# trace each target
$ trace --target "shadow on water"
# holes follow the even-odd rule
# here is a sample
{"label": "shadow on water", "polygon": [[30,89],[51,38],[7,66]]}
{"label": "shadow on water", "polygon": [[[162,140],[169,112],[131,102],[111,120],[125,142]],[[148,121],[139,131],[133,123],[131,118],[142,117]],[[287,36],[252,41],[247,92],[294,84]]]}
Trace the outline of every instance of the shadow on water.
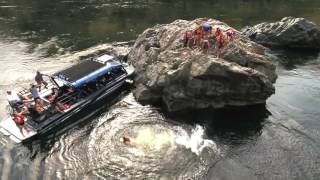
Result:
{"label": "shadow on water", "polygon": [[105,112],[113,105],[118,102],[130,92],[130,88],[123,86],[123,87],[107,96],[107,97],[100,100],[87,108],[82,110],[78,113],[71,117],[68,121],[57,126],[51,129],[43,134],[37,135],[36,137],[29,140],[22,144],[29,149],[31,153],[30,159],[36,158],[37,153],[42,153],[50,151],[53,146],[56,142],[60,140],[61,136],[67,132],[71,131],[75,129],[84,129],[84,126],[89,135],[93,128],[94,128],[94,124],[91,120],[95,119]]}
{"label": "shadow on water", "polygon": [[219,109],[207,109],[195,111],[191,111],[187,113],[183,114],[176,115],[170,115],[170,119],[177,121],[182,122],[193,125],[198,124],[202,125],[206,130],[206,134],[207,138],[213,139],[215,142],[219,142],[223,144],[230,145],[236,145],[244,143],[248,141],[253,140],[260,136],[263,127],[266,122],[265,120],[272,114],[267,110],[265,103],[260,105],[256,105],[241,107],[230,107]]}
{"label": "shadow on water", "polygon": [[320,50],[301,49],[272,49],[270,53],[278,58],[280,64],[287,70],[291,70],[296,68],[297,67],[295,66],[307,64],[306,63],[316,59],[319,55]]}

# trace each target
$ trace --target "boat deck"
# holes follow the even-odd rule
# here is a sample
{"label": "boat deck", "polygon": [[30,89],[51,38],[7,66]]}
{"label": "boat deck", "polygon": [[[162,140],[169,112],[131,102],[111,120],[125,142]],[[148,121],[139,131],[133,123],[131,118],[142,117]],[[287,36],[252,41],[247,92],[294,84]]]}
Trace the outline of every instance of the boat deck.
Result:
{"label": "boat deck", "polygon": [[[30,129],[29,132],[23,129],[23,135],[21,132],[19,128],[16,124],[12,119],[13,118],[7,118],[7,119],[0,122],[0,132],[7,136],[12,140],[17,143],[19,143],[26,139],[27,139],[35,135],[36,135],[36,131],[34,131],[30,126],[26,127]],[[26,122],[25,124],[27,124]]]}

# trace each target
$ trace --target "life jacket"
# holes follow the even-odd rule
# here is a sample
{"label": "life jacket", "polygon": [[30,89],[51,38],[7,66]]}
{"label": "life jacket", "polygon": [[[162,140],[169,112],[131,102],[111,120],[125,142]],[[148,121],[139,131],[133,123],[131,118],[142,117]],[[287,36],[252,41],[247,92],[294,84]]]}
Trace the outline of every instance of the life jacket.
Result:
{"label": "life jacket", "polygon": [[222,33],[220,29],[218,30],[216,30],[215,35],[216,38],[218,38]]}
{"label": "life jacket", "polygon": [[51,102],[55,100],[55,96],[53,95],[49,95],[47,99]]}
{"label": "life jacket", "polygon": [[13,117],[14,122],[18,125],[24,125],[24,122],[25,116],[18,114],[14,114]]}
{"label": "life jacket", "polygon": [[217,39],[220,44],[224,44],[225,42],[225,40],[223,34],[221,33],[218,37]]}
{"label": "life jacket", "polygon": [[58,106],[59,110],[63,111],[69,109],[70,107],[70,105],[66,104],[58,104]]}
{"label": "life jacket", "polygon": [[65,110],[66,110],[70,108],[70,105],[66,104],[63,104],[64,111]]}

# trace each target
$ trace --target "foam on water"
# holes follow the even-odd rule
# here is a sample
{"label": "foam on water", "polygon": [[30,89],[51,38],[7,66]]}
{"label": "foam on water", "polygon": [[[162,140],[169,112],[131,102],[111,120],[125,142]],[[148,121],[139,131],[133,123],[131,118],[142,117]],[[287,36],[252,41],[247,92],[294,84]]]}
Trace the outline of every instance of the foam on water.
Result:
{"label": "foam on water", "polygon": [[190,135],[185,131],[181,130],[177,133],[179,133],[175,141],[177,144],[182,145],[188,149],[189,149],[194,153],[198,155],[201,153],[204,148],[208,147],[214,150],[215,150],[216,154],[218,154],[219,150],[216,145],[212,140],[205,139],[203,138],[204,134],[204,129],[202,126],[198,125],[192,130],[191,135]]}

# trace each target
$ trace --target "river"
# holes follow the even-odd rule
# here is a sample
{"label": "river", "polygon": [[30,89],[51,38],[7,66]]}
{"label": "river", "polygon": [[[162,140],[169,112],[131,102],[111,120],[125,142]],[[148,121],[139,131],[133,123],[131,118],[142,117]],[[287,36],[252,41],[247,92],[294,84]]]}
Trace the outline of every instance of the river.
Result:
{"label": "river", "polygon": [[[272,52],[283,60],[276,63],[279,76],[275,85],[276,93],[267,100],[266,105],[216,110],[205,110],[177,116],[169,116],[158,108],[150,106],[143,106],[135,101],[130,91],[123,91],[107,99],[92,112],[85,112],[74,118],[78,123],[59,128],[49,136],[43,137],[29,144],[17,145],[0,135],[0,174],[2,180],[11,179],[159,179],[225,179],[229,180],[272,179],[319,179],[320,175],[320,55],[316,52],[286,52],[278,50]],[[159,23],[169,23],[176,19],[192,19],[200,17],[209,17],[221,20],[236,28],[240,28],[266,21],[276,21],[285,16],[305,17],[320,25],[320,1],[316,0],[214,0],[193,1],[183,0],[56,0],[18,0],[0,0],[0,87],[0,120],[7,117],[5,90],[18,85],[27,86],[37,70],[50,74],[73,63],[64,57],[72,57],[75,52],[81,52],[88,48],[95,48],[98,44],[133,40],[145,29]],[[132,136],[132,145],[125,145],[119,141],[122,136]]]}

